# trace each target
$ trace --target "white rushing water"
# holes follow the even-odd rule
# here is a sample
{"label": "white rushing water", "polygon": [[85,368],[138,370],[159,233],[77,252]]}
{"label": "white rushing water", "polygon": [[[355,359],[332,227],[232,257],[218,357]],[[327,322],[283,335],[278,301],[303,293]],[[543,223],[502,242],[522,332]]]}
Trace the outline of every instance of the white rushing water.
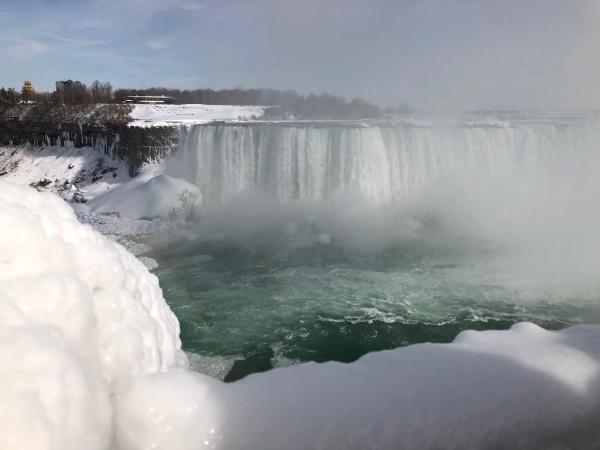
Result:
{"label": "white rushing water", "polygon": [[506,120],[473,115],[453,121],[370,124],[352,123],[262,123],[247,125],[216,124],[183,128],[177,158],[171,164],[170,170],[199,186],[207,204],[218,203],[240,192],[254,190],[273,196],[282,201],[296,200],[322,200],[341,190],[355,190],[373,202],[381,204],[409,198],[442,176],[457,175],[461,178],[491,177],[508,181],[514,179],[527,180],[542,174],[547,175],[566,162],[588,163],[592,155],[596,162],[600,138],[600,122],[592,115],[551,116],[538,114],[530,116],[516,115]]}

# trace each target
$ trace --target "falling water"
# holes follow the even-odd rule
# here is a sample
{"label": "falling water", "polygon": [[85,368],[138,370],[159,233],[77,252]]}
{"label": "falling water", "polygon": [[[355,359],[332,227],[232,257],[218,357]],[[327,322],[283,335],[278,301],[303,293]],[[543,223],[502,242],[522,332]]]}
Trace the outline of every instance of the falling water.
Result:
{"label": "falling water", "polygon": [[600,170],[600,122],[594,114],[511,114],[497,115],[474,114],[451,118],[398,120],[383,123],[256,123],[200,125],[182,129],[178,152],[168,163],[168,171],[198,185],[205,201],[193,224],[156,251],[162,287],[180,319],[185,348],[201,355],[200,369],[233,379],[248,373],[305,360],[353,360],[366,352],[426,341],[451,341],[461,329],[505,328],[526,319],[549,328],[559,328],[572,323],[600,321]]}
{"label": "falling water", "polygon": [[531,176],[556,159],[597,151],[600,140],[600,124],[569,121],[547,122],[517,121],[505,122],[454,125],[418,126],[404,124],[324,123],[272,123],[237,125],[227,124],[205,125],[183,128],[178,157],[172,168],[202,189],[206,202],[214,204],[246,190],[259,190],[284,202],[298,199],[318,201],[327,198],[340,189],[352,189],[360,192],[371,201],[381,204],[403,199],[415,194],[427,183],[443,174],[476,172],[480,175],[507,175]]}

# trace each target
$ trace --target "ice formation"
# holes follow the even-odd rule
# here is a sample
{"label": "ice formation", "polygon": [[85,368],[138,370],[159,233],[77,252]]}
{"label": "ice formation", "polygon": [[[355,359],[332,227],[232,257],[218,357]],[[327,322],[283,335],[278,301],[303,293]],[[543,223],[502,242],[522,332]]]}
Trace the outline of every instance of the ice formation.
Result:
{"label": "ice formation", "polygon": [[[187,367],[187,360],[180,347],[178,322],[164,301],[156,277],[122,247],[78,222],[71,208],[56,196],[0,180],[0,359],[0,449],[105,449],[112,445],[122,449],[147,448],[129,444],[130,434],[145,427],[153,430],[154,443],[161,442],[156,433],[169,433],[150,425],[150,421],[166,421],[170,413],[163,409],[161,418],[140,415],[134,420],[128,412],[128,399],[147,388],[146,377],[180,367]],[[202,429],[203,423],[196,421],[196,431]],[[197,417],[191,409],[185,414]]]}

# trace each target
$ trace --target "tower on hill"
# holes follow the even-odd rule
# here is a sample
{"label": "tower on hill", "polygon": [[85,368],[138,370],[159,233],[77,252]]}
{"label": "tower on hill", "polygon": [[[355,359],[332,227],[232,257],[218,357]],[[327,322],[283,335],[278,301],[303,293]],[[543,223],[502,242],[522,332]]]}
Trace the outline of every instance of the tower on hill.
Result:
{"label": "tower on hill", "polygon": [[30,100],[34,97],[35,93],[34,89],[32,85],[31,81],[24,81],[23,86],[21,91],[23,99],[24,100]]}

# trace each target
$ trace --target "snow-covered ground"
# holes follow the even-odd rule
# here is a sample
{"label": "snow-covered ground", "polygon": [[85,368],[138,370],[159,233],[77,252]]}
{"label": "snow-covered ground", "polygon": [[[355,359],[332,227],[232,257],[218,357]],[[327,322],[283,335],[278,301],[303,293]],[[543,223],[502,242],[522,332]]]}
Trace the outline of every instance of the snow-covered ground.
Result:
{"label": "snow-covered ground", "polygon": [[464,332],[451,344],[423,344],[368,355],[351,364],[310,363],[253,375],[230,385],[191,371],[179,339],[179,324],[163,298],[156,278],[124,248],[79,222],[70,206],[54,195],[0,180],[0,449],[91,450],[186,449],[209,448],[256,450],[279,449],[471,449],[596,448],[600,438],[600,326],[577,326],[558,332],[546,331],[532,324],[518,324],[508,331]]}
{"label": "snow-covered ground", "polygon": [[130,249],[150,268],[157,266],[155,261],[142,255],[151,250],[148,246],[140,247],[138,240],[152,240],[176,225],[173,221],[184,219],[201,201],[200,193],[196,187],[184,181],[164,175],[160,166],[147,166],[138,177],[130,179],[125,161],[113,159],[103,153],[87,147],[82,148],[54,146],[36,147],[27,145],[0,147],[0,179],[8,180],[22,185],[30,185],[40,191],[56,193],[71,204],[80,221],[89,224],[106,236]]}
{"label": "snow-covered ground", "polygon": [[105,192],[129,179],[126,163],[120,160],[111,158],[105,154],[88,147],[78,148],[71,146],[50,146],[38,147],[26,145],[22,146],[0,146],[0,177],[13,181],[20,184],[32,185],[40,190],[45,190],[58,193],[66,199],[84,200]]}
{"label": "snow-covered ground", "polygon": [[141,174],[133,179],[129,177],[126,162],[108,156],[89,147],[77,148],[70,146],[51,146],[37,147],[26,145],[24,146],[0,146],[0,177],[17,183],[34,187],[38,190],[57,193],[66,200],[74,203],[77,211],[81,213],[114,214],[123,219],[147,219],[180,217],[201,202],[201,196],[197,187],[185,181],[165,175],[160,165],[148,166],[144,167]]}
{"label": "snow-covered ground", "polygon": [[132,113],[129,115],[135,120],[127,126],[140,127],[171,126],[201,124],[216,121],[241,121],[259,118],[264,114],[266,107],[260,106],[209,105],[197,104],[169,105],[160,104],[156,105],[139,105],[134,105]]}

